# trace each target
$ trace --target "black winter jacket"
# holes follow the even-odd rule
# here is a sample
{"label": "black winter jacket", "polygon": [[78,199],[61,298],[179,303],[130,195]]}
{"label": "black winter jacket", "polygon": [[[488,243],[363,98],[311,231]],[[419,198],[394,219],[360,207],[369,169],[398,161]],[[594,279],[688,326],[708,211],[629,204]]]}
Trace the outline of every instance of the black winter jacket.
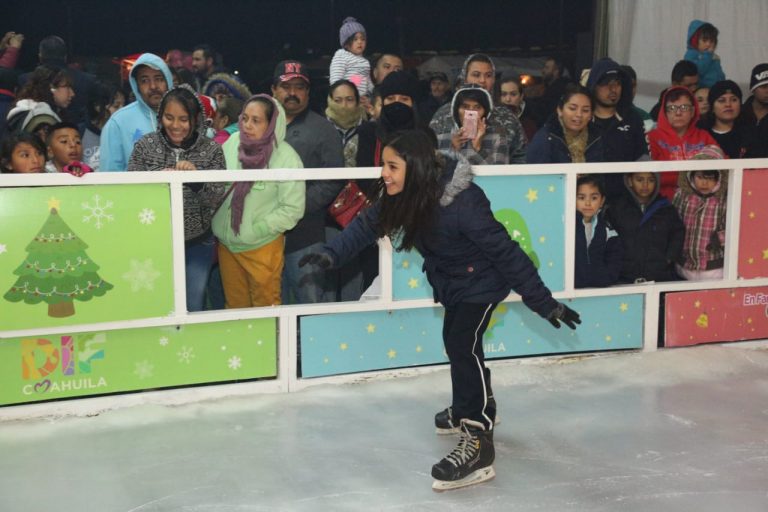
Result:
{"label": "black winter jacket", "polygon": [[[572,159],[565,141],[563,130],[556,115],[553,115],[539,130],[528,145],[526,159],[527,163],[571,163]],[[605,162],[602,140],[595,125],[591,122],[588,127],[588,139],[585,151],[585,162]]]}
{"label": "black winter jacket", "polygon": [[621,240],[615,231],[607,223],[601,211],[596,217],[597,221],[594,225],[594,230],[591,242],[588,247],[585,232],[582,213],[576,212],[576,219],[575,282],[575,288],[598,287],[605,287],[617,284],[623,261],[623,249]]}
{"label": "black winter jacket", "polygon": [[[417,240],[416,247],[424,258],[423,268],[434,291],[434,300],[448,306],[464,303],[493,303],[502,301],[513,290],[520,295],[527,307],[546,318],[558,304],[541,280],[532,262],[518,244],[512,240],[504,227],[494,218],[489,201],[480,187],[472,182],[471,167],[466,160],[457,161],[446,157],[443,175],[444,191],[440,200],[437,222],[428,240]],[[376,228],[379,206],[374,206],[353,221],[342,234],[324,247],[337,267],[377,239]]]}

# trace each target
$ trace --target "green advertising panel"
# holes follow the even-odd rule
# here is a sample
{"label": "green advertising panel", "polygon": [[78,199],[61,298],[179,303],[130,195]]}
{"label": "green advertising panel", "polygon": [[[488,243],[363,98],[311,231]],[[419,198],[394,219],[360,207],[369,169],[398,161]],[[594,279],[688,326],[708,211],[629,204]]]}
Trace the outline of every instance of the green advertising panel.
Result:
{"label": "green advertising panel", "polygon": [[0,331],[113,321],[169,315],[173,309],[173,278],[169,188],[164,184],[135,185],[0,188],[0,218],[4,219],[0,231]]}
{"label": "green advertising panel", "polygon": [[277,356],[276,319],[268,318],[179,326],[143,328],[87,333],[75,333],[0,340],[0,405],[6,405],[55,399],[87,396],[217,382],[227,382],[277,376]]}

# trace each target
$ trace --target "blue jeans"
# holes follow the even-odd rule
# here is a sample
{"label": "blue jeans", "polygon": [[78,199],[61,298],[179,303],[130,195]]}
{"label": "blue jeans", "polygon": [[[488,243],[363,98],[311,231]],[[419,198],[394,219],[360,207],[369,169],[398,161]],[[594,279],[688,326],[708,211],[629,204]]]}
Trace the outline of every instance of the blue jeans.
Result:
{"label": "blue jeans", "polygon": [[206,291],[207,286],[213,259],[215,245],[212,237],[185,246],[186,292],[187,311],[192,312],[204,310]]}
{"label": "blue jeans", "polygon": [[297,263],[304,255],[322,251],[323,243],[317,243],[285,255],[285,262],[282,276],[281,291],[283,304],[296,304],[330,302],[335,302],[335,271],[321,269],[314,265],[306,265],[300,268]]}

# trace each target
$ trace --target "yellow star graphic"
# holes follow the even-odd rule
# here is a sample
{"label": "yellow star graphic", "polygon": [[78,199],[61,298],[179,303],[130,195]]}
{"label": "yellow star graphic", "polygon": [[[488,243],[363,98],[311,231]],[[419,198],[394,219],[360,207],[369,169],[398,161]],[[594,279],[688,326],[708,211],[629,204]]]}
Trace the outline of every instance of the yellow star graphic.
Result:
{"label": "yellow star graphic", "polygon": [[752,219],[754,219],[756,215],[754,212],[750,212],[749,214],[749,218]]}
{"label": "yellow star graphic", "polygon": [[340,349],[343,351],[348,349],[348,344],[346,343],[341,343],[340,345]]}
{"label": "yellow star graphic", "polygon": [[753,264],[754,262],[754,258],[750,257],[748,260],[748,262],[749,264]]}
{"label": "yellow star graphic", "polygon": [[54,208],[58,211],[60,208],[60,203],[62,202],[54,197],[52,197],[48,200],[47,204],[49,209],[54,209]]}
{"label": "yellow star graphic", "polygon": [[527,341],[527,344],[531,344],[532,342],[532,340],[530,339],[525,340]]}
{"label": "yellow star graphic", "polygon": [[763,259],[768,259],[768,249],[764,249],[762,252],[763,252]]}
{"label": "yellow star graphic", "polygon": [[556,189],[554,185],[551,185],[548,187],[548,191],[551,192],[555,192]]}
{"label": "yellow star graphic", "polygon": [[368,324],[366,330],[367,328],[367,332],[371,334],[375,332],[376,326],[373,324]]}
{"label": "yellow star graphic", "polygon": [[324,364],[328,364],[329,362],[329,358],[325,357],[323,360]]}
{"label": "yellow star graphic", "polygon": [[538,200],[538,190],[534,189],[528,189],[528,191],[525,197],[528,199],[529,203],[531,203],[537,200]]}
{"label": "yellow star graphic", "polygon": [[749,317],[748,319],[747,317],[747,322],[748,324],[752,324],[753,321],[751,317]]}
{"label": "yellow star graphic", "polygon": [[408,260],[404,260],[402,263],[402,268],[408,269],[410,265],[410,262]]}
{"label": "yellow star graphic", "polygon": [[552,267],[554,266],[554,262],[550,261],[549,263],[548,261],[548,266],[551,267]]}
{"label": "yellow star graphic", "polygon": [[620,311],[624,312],[628,311],[629,306],[628,305],[627,303],[621,303],[620,306]]}
{"label": "yellow star graphic", "polygon": [[545,236],[541,236],[539,239],[539,242],[543,244],[544,243],[546,242],[546,238]]}
{"label": "yellow star graphic", "polygon": [[605,338],[606,342],[610,343],[612,341],[612,337],[609,335],[608,334]]}
{"label": "yellow star graphic", "polygon": [[397,353],[394,349],[390,349],[387,354],[389,359],[393,359],[396,357]]}
{"label": "yellow star graphic", "polygon": [[423,349],[421,349],[423,348],[419,345],[416,346],[416,351],[417,353],[421,353]]}
{"label": "yellow star graphic", "polygon": [[694,304],[695,308],[700,308],[701,304],[701,303],[698,299]]}
{"label": "yellow star graphic", "polygon": [[412,289],[414,289],[418,287],[419,286],[419,282],[418,279],[414,278],[410,278],[408,282],[408,286]]}
{"label": "yellow star graphic", "polygon": [[750,189],[748,192],[747,190],[747,195],[750,196],[752,195],[752,191]]}

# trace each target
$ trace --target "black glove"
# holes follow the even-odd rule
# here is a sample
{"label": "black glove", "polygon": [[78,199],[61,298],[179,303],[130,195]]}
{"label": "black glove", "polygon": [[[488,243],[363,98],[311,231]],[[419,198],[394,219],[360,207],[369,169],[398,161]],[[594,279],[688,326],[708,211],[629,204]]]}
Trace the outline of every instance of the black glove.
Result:
{"label": "black glove", "polygon": [[302,267],[308,264],[316,265],[322,269],[326,269],[330,268],[332,264],[332,260],[330,256],[326,253],[308,253],[301,258],[298,263],[298,267]]}
{"label": "black glove", "polygon": [[556,328],[560,329],[560,322],[565,323],[570,329],[575,329],[577,324],[581,323],[580,317],[578,313],[562,303],[558,303],[555,309],[547,316],[547,320]]}

